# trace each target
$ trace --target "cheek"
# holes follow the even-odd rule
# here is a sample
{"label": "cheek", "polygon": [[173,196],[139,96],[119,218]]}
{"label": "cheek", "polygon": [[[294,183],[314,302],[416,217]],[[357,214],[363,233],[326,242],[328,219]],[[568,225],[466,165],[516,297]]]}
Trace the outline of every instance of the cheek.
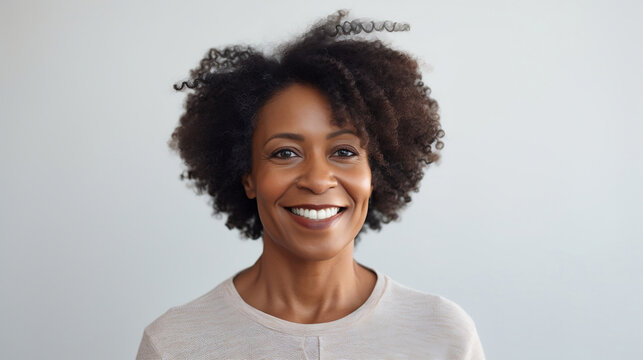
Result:
{"label": "cheek", "polygon": [[257,195],[259,200],[266,205],[271,206],[283,195],[292,182],[292,180],[287,171],[276,171],[273,169],[265,168],[257,172]]}
{"label": "cheek", "polygon": [[361,166],[353,169],[348,173],[344,180],[348,191],[351,196],[356,201],[358,206],[361,204],[368,203],[372,190],[372,177],[370,169],[368,166]]}

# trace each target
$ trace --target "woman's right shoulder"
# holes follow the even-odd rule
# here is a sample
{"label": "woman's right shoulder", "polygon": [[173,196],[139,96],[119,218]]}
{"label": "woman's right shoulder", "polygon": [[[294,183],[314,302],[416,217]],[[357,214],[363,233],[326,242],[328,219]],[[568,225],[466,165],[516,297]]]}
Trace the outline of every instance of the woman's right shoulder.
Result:
{"label": "woman's right shoulder", "polygon": [[145,327],[139,352],[145,351],[164,354],[192,346],[187,344],[193,344],[210,339],[220,339],[239,322],[239,313],[229,302],[226,287],[226,280],[208,292],[184,304],[172,307],[158,317]]}
{"label": "woman's right shoulder", "polygon": [[168,328],[175,329],[183,324],[189,324],[195,321],[198,317],[202,319],[208,319],[216,318],[226,311],[227,306],[226,295],[226,285],[227,279],[207,292],[183,304],[170,307],[163,313],[150,323],[146,328],[152,331],[167,330]]}

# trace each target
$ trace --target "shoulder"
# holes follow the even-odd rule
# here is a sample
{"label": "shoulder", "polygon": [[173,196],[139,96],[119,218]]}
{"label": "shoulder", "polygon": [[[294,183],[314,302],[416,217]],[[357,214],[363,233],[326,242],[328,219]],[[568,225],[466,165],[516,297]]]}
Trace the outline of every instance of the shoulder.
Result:
{"label": "shoulder", "polygon": [[184,304],[172,307],[162,314],[146,327],[146,331],[151,335],[156,335],[163,332],[172,331],[176,331],[184,326],[192,326],[192,323],[203,320],[202,315],[210,319],[220,313],[212,310],[220,310],[224,308],[224,295],[223,282],[213,289],[202,295]]}
{"label": "shoulder", "polygon": [[422,292],[408,287],[389,279],[389,287],[385,301],[389,304],[385,308],[392,312],[392,316],[397,319],[402,319],[406,329],[427,339],[435,346],[443,349],[445,355],[459,354],[456,358],[475,359],[483,359],[482,349],[475,324],[471,316],[458,304],[444,296]]}
{"label": "shoulder", "polygon": [[175,356],[177,352],[198,350],[194,347],[211,347],[213,341],[222,341],[226,339],[230,329],[237,328],[243,321],[233,306],[229,304],[226,292],[226,282],[224,281],[213,289],[193,300],[181,305],[172,307],[145,327],[143,337],[146,346],[161,354],[171,354]]}
{"label": "shoulder", "polygon": [[428,293],[416,290],[401,284],[393,280],[389,280],[389,288],[387,292],[388,297],[386,300],[395,304],[399,311],[412,313],[418,316],[429,318],[442,323],[470,329],[475,326],[474,321],[462,307],[453,301],[441,295]]}

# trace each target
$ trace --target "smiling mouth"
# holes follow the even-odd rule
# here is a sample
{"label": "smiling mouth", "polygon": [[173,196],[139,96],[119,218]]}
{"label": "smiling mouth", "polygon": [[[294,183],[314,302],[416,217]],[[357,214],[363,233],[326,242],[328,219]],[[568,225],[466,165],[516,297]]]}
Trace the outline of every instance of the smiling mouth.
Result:
{"label": "smiling mouth", "polygon": [[319,221],[323,220],[328,219],[340,213],[346,209],[345,207],[329,207],[317,210],[305,208],[289,207],[287,210],[294,214],[298,216],[306,219]]}

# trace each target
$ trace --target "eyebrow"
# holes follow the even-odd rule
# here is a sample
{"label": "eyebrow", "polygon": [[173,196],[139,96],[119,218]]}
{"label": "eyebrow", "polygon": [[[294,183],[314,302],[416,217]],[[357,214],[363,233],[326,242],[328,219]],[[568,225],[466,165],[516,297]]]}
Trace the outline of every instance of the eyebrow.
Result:
{"label": "eyebrow", "polygon": [[[270,140],[277,138],[291,139],[292,140],[302,141],[305,139],[304,136],[298,134],[292,133],[279,133],[274,135],[267,139],[268,140],[264,143],[264,147]],[[330,139],[346,133],[354,135],[357,135],[353,131],[346,129],[340,129],[342,130],[335,131],[327,135],[326,139]]]}

